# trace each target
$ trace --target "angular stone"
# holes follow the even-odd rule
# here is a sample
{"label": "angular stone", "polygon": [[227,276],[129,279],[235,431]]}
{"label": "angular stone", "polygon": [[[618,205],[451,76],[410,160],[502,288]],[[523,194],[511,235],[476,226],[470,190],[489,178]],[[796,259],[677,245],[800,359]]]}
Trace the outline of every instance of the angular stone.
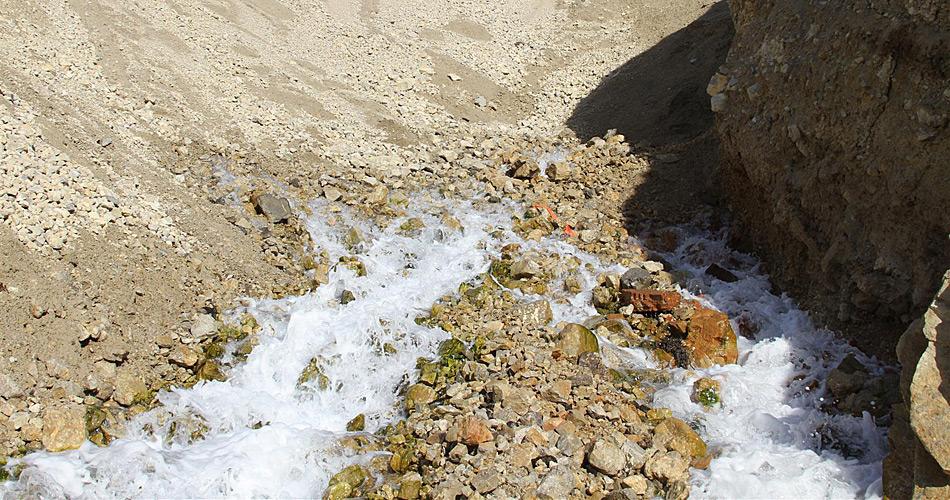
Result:
{"label": "angular stone", "polygon": [[543,478],[536,492],[537,497],[542,500],[559,500],[568,498],[575,487],[576,477],[569,467],[561,465],[557,465],[550,470]]}
{"label": "angular stone", "polygon": [[698,368],[708,368],[714,365],[732,364],[736,362],[738,358],[737,339],[727,315],[721,312],[710,309],[702,308],[694,313],[689,322],[687,336],[684,346],[689,356],[691,366]]}
{"label": "angular stone", "polygon": [[436,394],[433,388],[423,384],[414,384],[408,388],[405,397],[405,402],[407,410],[411,412],[416,410],[420,406],[425,406],[435,400]]}
{"label": "angular stone", "polygon": [[198,353],[193,349],[184,345],[179,345],[173,348],[169,356],[169,361],[176,365],[188,368],[195,366],[199,359]]}
{"label": "angular stone", "polygon": [[129,372],[120,372],[116,378],[113,399],[120,404],[127,406],[137,402],[143,402],[147,397],[148,389],[143,380],[139,377]]}
{"label": "angular stone", "polygon": [[582,325],[574,323],[569,323],[561,330],[557,347],[563,355],[573,358],[585,353],[592,352],[599,352],[599,344],[595,335],[588,329]]}
{"label": "angular stone", "polygon": [[549,324],[553,318],[553,313],[550,304],[547,300],[541,300],[530,303],[518,305],[513,312],[521,319],[522,325],[531,328],[535,328]]}
{"label": "angular stone", "polygon": [[620,296],[621,304],[632,306],[634,312],[638,313],[655,312],[666,312],[671,311],[680,304],[682,297],[678,292],[647,289],[623,289]]}
{"label": "angular stone", "polygon": [[487,424],[483,419],[473,416],[469,416],[462,419],[458,425],[459,431],[459,441],[464,444],[470,446],[475,446],[485,442],[492,441],[494,437]]}
{"label": "angular stone", "polygon": [[709,265],[705,271],[706,274],[727,283],[732,283],[738,281],[738,277],[730,271],[714,263]]}
{"label": "angular stone", "polygon": [[472,486],[481,494],[486,494],[493,491],[503,484],[503,479],[497,472],[488,470],[477,473],[472,480]]}
{"label": "angular stone", "polygon": [[354,432],[363,431],[365,428],[365,415],[361,413],[349,421],[346,426],[346,430],[349,432]]}
{"label": "angular stone", "polygon": [[272,222],[276,223],[288,221],[292,213],[291,207],[289,201],[285,198],[276,196],[269,193],[256,193],[251,196],[251,201],[258,213],[265,216]]}
{"label": "angular stone", "polygon": [[364,484],[369,477],[369,473],[364,467],[357,465],[351,465],[332,476],[329,482],[329,486],[324,494],[324,499],[332,499],[349,498],[352,492]]}
{"label": "angular stone", "polygon": [[57,452],[79,448],[86,441],[86,424],[85,420],[86,412],[84,407],[80,405],[71,405],[63,407],[47,407],[43,417],[42,442],[45,449],[51,452]]}
{"label": "angular stone", "polygon": [[588,456],[588,463],[595,469],[609,476],[614,476],[620,472],[626,465],[626,457],[622,450],[611,443],[604,440],[598,440],[594,444]]}
{"label": "angular stone", "polygon": [[679,452],[682,456],[694,459],[705,457],[707,453],[707,446],[700,436],[685,422],[674,417],[670,417],[658,424],[654,430],[653,445],[659,447],[664,447],[668,450],[673,450]]}
{"label": "angular stone", "polygon": [[199,314],[195,316],[190,329],[191,335],[197,340],[201,340],[213,336],[217,331],[217,323],[211,314]]}
{"label": "angular stone", "polygon": [[414,500],[420,497],[420,493],[422,486],[422,478],[420,474],[416,472],[411,472],[406,474],[400,479],[397,497],[401,500]]}
{"label": "angular stone", "polygon": [[510,274],[513,279],[529,279],[541,275],[543,271],[536,259],[530,258],[524,258],[513,261],[510,267]]}
{"label": "angular stone", "polygon": [[689,462],[678,451],[671,451],[667,453],[658,453],[648,460],[644,467],[645,474],[649,477],[653,478],[668,484],[672,483],[673,481],[684,480],[688,478],[688,472]]}
{"label": "angular stone", "polygon": [[621,289],[640,289],[649,286],[652,282],[652,273],[640,267],[629,268],[621,277],[620,282]]}
{"label": "angular stone", "polygon": [[700,378],[693,384],[693,388],[691,396],[692,401],[701,405],[706,408],[717,406],[721,403],[721,385],[719,381],[711,378]]}

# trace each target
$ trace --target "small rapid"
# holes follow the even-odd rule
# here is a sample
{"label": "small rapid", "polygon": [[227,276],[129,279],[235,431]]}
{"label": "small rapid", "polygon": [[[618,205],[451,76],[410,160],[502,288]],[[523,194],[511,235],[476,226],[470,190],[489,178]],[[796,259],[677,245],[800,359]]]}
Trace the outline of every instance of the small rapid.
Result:
{"label": "small rapid", "polygon": [[[580,322],[597,313],[589,302],[597,273],[624,271],[579,250],[557,236],[526,243],[511,232],[510,207],[476,208],[470,204],[418,199],[412,212],[380,228],[349,213],[335,213],[323,205],[314,205],[308,225],[314,242],[334,261],[353,252],[345,245],[345,230],[356,225],[367,237],[357,253],[366,268],[365,277],[342,265],[331,268],[329,283],[306,295],[279,300],[248,300],[242,312],[251,312],[262,326],[260,344],[220,382],[203,382],[190,389],[176,389],[159,394],[160,406],[131,420],[123,437],[102,449],[88,442],[80,449],[61,453],[36,452],[22,458],[19,478],[0,487],[4,498],[34,497],[51,498],[320,497],[332,474],[351,463],[367,463],[373,456],[358,454],[339,444],[350,418],[365,413],[368,433],[400,417],[399,390],[413,375],[416,358],[432,355],[447,332],[415,323],[441,296],[454,293],[460,284],[484,272],[503,244],[517,240],[529,247],[576,257],[585,263],[583,292],[552,305],[556,321]],[[755,259],[727,247],[725,233],[679,227],[680,245],[663,258],[683,277],[681,293],[730,314],[736,331],[753,331],[739,338],[740,363],[703,370],[671,369],[673,382],[654,393],[654,405],[670,408],[676,416],[694,425],[716,455],[706,470],[692,470],[693,498],[875,498],[881,495],[881,461],[885,453],[884,433],[869,414],[859,417],[824,412],[824,378],[849,352],[874,369],[885,369],[813,323],[788,297],[775,294]],[[694,380],[707,376],[722,382],[722,406],[708,411],[689,399]],[[610,361],[632,367],[657,368],[652,356],[644,350],[618,348],[603,340]],[[719,281],[703,273],[712,262],[729,268],[739,279],[732,284]],[[315,358],[320,360],[323,388],[315,381],[301,382],[301,374]],[[406,235],[398,229],[410,216],[422,219],[426,225],[418,234]],[[449,213],[460,221],[463,231],[450,227],[440,215]],[[844,457],[843,448],[860,450],[858,456]],[[339,300],[344,291],[352,293],[353,301]]]}

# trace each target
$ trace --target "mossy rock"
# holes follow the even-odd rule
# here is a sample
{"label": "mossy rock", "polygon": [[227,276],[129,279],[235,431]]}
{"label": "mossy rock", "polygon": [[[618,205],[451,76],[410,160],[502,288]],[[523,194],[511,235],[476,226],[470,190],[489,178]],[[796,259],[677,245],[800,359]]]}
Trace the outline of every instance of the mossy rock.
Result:
{"label": "mossy rock", "polygon": [[[328,491],[338,491],[341,493],[345,490],[341,488],[333,490],[334,486],[342,484],[348,486],[347,495],[352,493],[359,488],[369,479],[370,475],[366,468],[359,465],[352,465],[345,468],[330,478]],[[333,498],[349,498],[347,496],[341,497],[330,497]],[[324,498],[327,498],[326,493]]]}
{"label": "mossy rock", "polygon": [[352,271],[359,277],[365,277],[367,273],[365,265],[359,258],[351,256],[344,256],[339,258],[339,264]]}
{"label": "mossy rock", "polygon": [[330,387],[331,381],[324,373],[322,369],[322,359],[318,357],[313,357],[298,377],[297,386],[300,387],[313,381],[315,381],[319,390],[326,390]]}
{"label": "mossy rock", "polygon": [[582,325],[574,323],[569,323],[561,330],[557,346],[561,353],[568,357],[575,358],[582,354],[590,352],[599,352],[599,343],[595,335],[587,328]]}
{"label": "mossy rock", "polygon": [[443,361],[450,360],[462,360],[466,358],[467,349],[465,345],[462,341],[453,338],[442,342],[438,349],[438,354]]}
{"label": "mossy rock", "polygon": [[398,232],[406,236],[415,236],[419,234],[426,227],[424,221],[419,218],[411,218],[401,223],[398,229]]}
{"label": "mossy rock", "polygon": [[393,450],[389,462],[389,466],[392,471],[396,473],[403,473],[409,470],[415,460],[414,448],[411,446],[400,446]]}
{"label": "mossy rock", "polygon": [[357,432],[365,430],[365,415],[361,413],[348,422],[345,429],[349,432]]}
{"label": "mossy rock", "polygon": [[198,379],[208,381],[225,381],[226,377],[221,370],[220,366],[216,361],[209,359],[204,362],[198,370],[196,374]]}

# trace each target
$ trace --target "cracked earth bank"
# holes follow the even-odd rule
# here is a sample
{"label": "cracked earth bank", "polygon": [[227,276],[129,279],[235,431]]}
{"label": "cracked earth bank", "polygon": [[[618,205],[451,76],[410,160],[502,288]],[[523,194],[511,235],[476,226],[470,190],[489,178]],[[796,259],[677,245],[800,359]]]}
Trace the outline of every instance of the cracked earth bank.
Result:
{"label": "cracked earth bank", "polygon": [[[659,231],[646,238],[676,274],[627,239],[632,210],[650,214],[651,206],[626,203],[650,175],[650,165],[700,157],[708,143],[701,128],[684,135],[681,125],[670,151],[654,149],[658,141],[613,135],[595,119],[567,129],[568,118],[616,68],[685,27],[729,18],[699,1],[325,1],[246,2],[0,2],[0,375],[0,452],[9,496],[200,496],[561,497],[748,494],[769,483],[777,493],[873,494],[881,456],[879,428],[846,406],[819,413],[820,380],[850,352],[826,335],[806,346],[780,341],[787,332],[814,328],[779,298],[762,306],[701,296],[737,280],[760,280],[748,258],[701,245],[687,230]],[[704,84],[674,92],[671,113],[694,101],[723,57],[685,43],[675,47]],[[724,365],[765,356],[783,360],[767,372],[779,385],[742,390]],[[743,441],[716,411],[745,414],[735,425],[782,436],[774,448],[751,446],[736,454]],[[877,380],[889,373],[858,353],[849,376]],[[796,478],[818,489],[784,489],[788,462],[811,465]],[[698,194],[674,192],[677,213],[700,214]],[[775,406],[767,418],[738,403],[765,394]],[[778,352],[756,352],[751,342],[764,339]],[[731,480],[748,489],[716,491]],[[771,321],[761,311],[781,311],[783,321]],[[725,49],[728,34],[707,41]]]}

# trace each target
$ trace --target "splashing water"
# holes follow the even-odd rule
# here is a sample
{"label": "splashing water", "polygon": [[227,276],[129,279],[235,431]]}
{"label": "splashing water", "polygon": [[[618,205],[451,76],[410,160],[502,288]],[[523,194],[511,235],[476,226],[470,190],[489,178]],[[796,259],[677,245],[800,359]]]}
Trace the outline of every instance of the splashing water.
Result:
{"label": "splashing water", "polygon": [[[446,207],[418,202],[422,207],[413,214],[427,222],[421,235],[399,235],[400,218],[382,230],[366,223],[359,228],[371,237],[359,255],[368,270],[363,278],[341,266],[330,273],[330,283],[305,296],[279,300],[253,301],[248,308],[263,326],[261,341],[245,362],[232,370],[227,381],[202,383],[191,389],[177,389],[160,394],[162,406],[130,421],[126,436],[101,449],[87,442],[81,449],[57,454],[40,452],[25,456],[19,481],[0,486],[3,497],[83,498],[176,497],[313,497],[321,495],[332,473],[351,463],[365,463],[372,457],[355,455],[339,445],[349,418],[365,413],[369,433],[399,416],[397,391],[419,356],[430,356],[447,333],[414,323],[438,299],[485,270],[501,244],[515,240],[505,208],[489,213],[464,204]],[[700,424],[700,435],[719,453],[707,470],[692,471],[694,498],[847,498],[880,496],[880,462],[884,454],[883,433],[869,416],[830,415],[821,411],[823,389],[807,383],[822,379],[851,349],[826,330],[818,329],[788,297],[774,295],[753,259],[728,249],[724,235],[683,229],[680,247],[665,258],[690,276],[686,289],[704,289],[701,301],[758,326],[754,339],[739,337],[740,363],[703,370],[673,370],[673,384],[655,393],[655,405],[670,407],[677,416]],[[585,291],[553,306],[556,321],[581,321],[595,313],[589,299],[595,273],[623,271],[558,239],[522,243],[526,246],[578,257],[591,268],[584,272]],[[709,413],[690,401],[691,384],[701,375],[719,379],[723,384],[722,407]],[[307,224],[315,241],[334,258],[347,254],[342,229],[331,227],[319,216]],[[643,350],[615,348],[602,338],[606,356],[632,367],[656,368],[653,358]],[[299,375],[316,355],[331,388],[323,391],[298,386]],[[846,459],[836,450],[823,449],[822,430],[831,430],[839,441],[863,451],[862,457]],[[703,275],[706,265],[728,263],[740,280],[728,284]],[[464,232],[451,231],[434,214],[447,209],[462,221]],[[197,422],[205,429],[198,440],[176,431]],[[357,298],[343,306],[337,300],[345,288]],[[492,238],[491,231],[503,228],[506,238]],[[874,361],[856,352],[863,363],[875,367]],[[388,354],[383,344],[396,346],[396,353]]]}
{"label": "splashing water", "polygon": [[[693,498],[881,498],[881,462],[886,454],[885,433],[866,411],[862,417],[828,414],[821,410],[827,392],[820,383],[849,352],[879,375],[885,368],[825,330],[815,327],[808,315],[786,296],[773,294],[768,279],[760,273],[757,260],[728,248],[725,229],[715,234],[691,228],[679,228],[681,242],[676,250],[664,256],[676,269],[689,275],[688,288],[705,290],[700,300],[729,314],[737,333],[740,321],[754,326],[753,338],[739,337],[739,364],[714,367],[706,370],[675,370],[673,385],[655,394],[655,404],[671,408],[679,417],[700,422],[702,436],[718,454],[707,470],[693,470]],[[722,381],[722,407],[709,413],[690,400],[692,383],[702,375]],[[728,265],[739,280],[728,284],[704,273],[705,269],[712,264]],[[860,457],[846,459],[838,449],[860,450]],[[824,445],[833,438],[838,450]]]}
{"label": "splashing water", "polygon": [[[399,218],[385,230],[363,227],[370,240],[360,257],[368,270],[364,278],[341,266],[330,273],[330,282],[308,295],[279,301],[258,301],[249,308],[263,325],[260,343],[243,364],[235,368],[226,382],[212,382],[160,394],[162,407],[137,417],[128,425],[127,436],[101,449],[87,442],[81,449],[57,454],[38,452],[25,457],[26,468],[16,484],[7,484],[7,496],[33,495],[45,498],[210,497],[319,497],[332,473],[356,460],[337,445],[348,420],[363,412],[370,432],[397,417],[397,388],[418,357],[430,355],[447,333],[417,325],[414,320],[443,295],[454,292],[458,284],[486,270],[495,243],[487,232],[506,221],[501,215],[455,207],[465,232],[454,232],[439,226],[437,216],[417,212],[428,224],[419,236],[398,235]],[[343,232],[315,219],[309,225],[314,240],[335,257],[344,255]],[[314,355],[326,361],[321,370],[330,380],[331,390],[309,391],[297,387],[299,377]],[[202,438],[192,442],[174,434],[172,422],[182,425],[197,419],[207,428]],[[352,292],[357,299],[342,306],[337,299],[344,288]],[[387,342],[397,349],[393,355],[382,348]]]}

